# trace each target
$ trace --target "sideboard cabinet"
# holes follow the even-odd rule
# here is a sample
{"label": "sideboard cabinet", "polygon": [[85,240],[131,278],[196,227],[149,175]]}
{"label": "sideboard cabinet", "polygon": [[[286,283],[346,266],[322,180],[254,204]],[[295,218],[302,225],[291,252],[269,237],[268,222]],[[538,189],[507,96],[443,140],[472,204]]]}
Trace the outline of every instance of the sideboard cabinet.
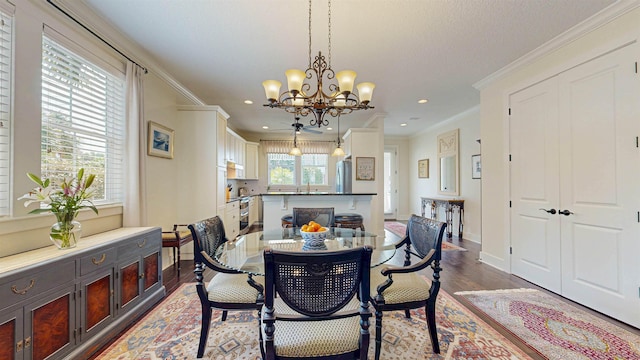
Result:
{"label": "sideboard cabinet", "polygon": [[106,343],[134,321],[137,317],[164,297],[165,291],[161,277],[161,228],[122,228],[80,239],[77,248],[61,251],[52,246],[7,257],[0,258],[0,359],[53,359],[85,357]]}

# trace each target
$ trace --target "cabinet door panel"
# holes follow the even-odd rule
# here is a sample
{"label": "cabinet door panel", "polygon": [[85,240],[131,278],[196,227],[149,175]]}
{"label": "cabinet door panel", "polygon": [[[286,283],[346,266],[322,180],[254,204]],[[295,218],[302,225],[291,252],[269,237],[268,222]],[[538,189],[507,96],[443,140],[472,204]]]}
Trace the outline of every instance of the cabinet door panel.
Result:
{"label": "cabinet door panel", "polygon": [[16,359],[17,356],[22,357],[24,343],[22,340],[22,316],[21,318],[22,310],[21,307],[19,311],[13,312],[9,312],[7,317],[0,318],[0,359],[6,359],[11,360]]}
{"label": "cabinet door panel", "polygon": [[145,257],[143,262],[144,264],[144,290],[148,289],[159,281],[159,275],[158,277],[159,269],[159,260],[158,262],[159,254],[157,253],[153,253]]}
{"label": "cabinet door panel", "polygon": [[32,339],[25,338],[25,350],[31,342],[32,349],[32,359],[37,360],[43,359],[71,344],[71,328],[73,317],[73,312],[71,311],[72,297],[71,291],[38,307],[31,310],[31,319]]}
{"label": "cabinet door panel", "polygon": [[121,285],[120,289],[121,295],[121,308],[126,306],[130,302],[139,296],[139,261],[135,262],[122,268],[121,271]]}
{"label": "cabinet door panel", "polygon": [[112,291],[111,282],[111,275],[107,275],[91,283],[86,286],[86,307],[85,311],[86,317],[85,331],[87,332],[102,321],[109,318],[111,315],[111,295]]}

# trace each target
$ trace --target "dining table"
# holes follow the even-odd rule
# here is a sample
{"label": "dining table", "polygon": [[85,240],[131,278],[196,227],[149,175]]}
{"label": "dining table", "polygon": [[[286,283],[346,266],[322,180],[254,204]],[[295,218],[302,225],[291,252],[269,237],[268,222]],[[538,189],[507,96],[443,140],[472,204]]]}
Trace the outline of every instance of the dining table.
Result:
{"label": "dining table", "polygon": [[329,228],[323,247],[319,249],[308,250],[298,227],[248,233],[226,242],[219,246],[215,252],[215,258],[221,264],[231,269],[254,275],[265,275],[263,255],[263,250],[267,248],[297,252],[317,251],[333,251],[358,247],[367,245],[372,248],[371,267],[376,267],[390,260],[396,253],[395,240],[357,229],[335,227]]}

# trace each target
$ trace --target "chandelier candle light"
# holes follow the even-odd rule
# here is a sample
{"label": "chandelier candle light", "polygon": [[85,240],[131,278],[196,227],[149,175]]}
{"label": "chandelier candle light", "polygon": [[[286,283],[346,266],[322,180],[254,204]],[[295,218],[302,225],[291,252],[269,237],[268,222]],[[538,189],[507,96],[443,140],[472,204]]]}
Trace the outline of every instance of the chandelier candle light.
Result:
{"label": "chandelier candle light", "polygon": [[[312,63],[311,58],[311,0],[309,0],[309,62],[307,70],[290,69],[284,72],[287,78],[288,90],[280,94],[281,82],[276,80],[267,80],[262,83],[269,103],[263,105],[273,108],[280,108],[290,113],[303,116],[313,113],[314,118],[310,120],[310,125],[319,127],[329,125],[326,114],[336,117],[342,114],[348,114],[354,111],[373,108],[370,104],[375,83],[367,82],[357,84],[358,96],[353,91],[356,75],[355,71],[345,70],[334,73],[331,67],[331,0],[328,1],[329,11],[328,16],[329,32],[328,63],[320,51]],[[329,84],[327,93],[323,87],[323,79],[331,80],[335,77],[338,82]],[[309,83],[304,83],[305,79],[312,79],[315,75],[317,88],[313,89]]]}

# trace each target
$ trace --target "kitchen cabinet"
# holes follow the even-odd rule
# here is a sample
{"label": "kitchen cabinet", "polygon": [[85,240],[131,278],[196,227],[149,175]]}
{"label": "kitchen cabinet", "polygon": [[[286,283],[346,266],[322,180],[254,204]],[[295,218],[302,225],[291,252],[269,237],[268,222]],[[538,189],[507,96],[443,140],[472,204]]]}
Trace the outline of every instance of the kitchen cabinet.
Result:
{"label": "kitchen cabinet", "polygon": [[[173,196],[178,209],[179,219],[185,223],[196,220],[210,217],[214,215],[224,216],[224,211],[219,213],[218,203],[227,201],[224,191],[227,185],[226,178],[220,177],[220,169],[227,170],[227,156],[226,152],[227,122],[228,116],[220,106],[182,105],[177,107],[180,124],[180,131],[184,136],[180,145],[180,154],[176,153],[177,167],[176,173],[178,186]],[[198,175],[194,177],[193,168],[197,168]],[[193,193],[199,193],[196,197],[192,196]]]}
{"label": "kitchen cabinet", "polygon": [[225,149],[226,153],[226,158],[228,162],[231,162],[236,163],[236,148],[235,141],[236,143],[236,138],[232,132],[228,129],[226,129],[226,145]]}
{"label": "kitchen cabinet", "polygon": [[259,220],[259,210],[260,198],[257,196],[251,196],[249,202],[249,222],[248,220],[249,227]]}
{"label": "kitchen cabinet", "polygon": [[[161,280],[161,228],[123,228],[80,239],[77,248],[61,251],[52,246],[6,257],[0,259],[0,359],[43,359],[86,358],[94,350],[110,340],[106,334],[118,333],[131,324],[138,316],[164,297],[165,292]],[[122,298],[126,298],[125,306],[119,306]]]}
{"label": "kitchen cabinet", "polygon": [[226,237],[230,240],[234,239],[239,235],[240,217],[239,201],[233,201],[228,203],[227,202],[225,215],[224,220],[224,225]]}
{"label": "kitchen cabinet", "polygon": [[245,162],[244,167],[245,175],[245,179],[258,179],[259,171],[259,144],[252,142],[246,142],[245,147]]}

